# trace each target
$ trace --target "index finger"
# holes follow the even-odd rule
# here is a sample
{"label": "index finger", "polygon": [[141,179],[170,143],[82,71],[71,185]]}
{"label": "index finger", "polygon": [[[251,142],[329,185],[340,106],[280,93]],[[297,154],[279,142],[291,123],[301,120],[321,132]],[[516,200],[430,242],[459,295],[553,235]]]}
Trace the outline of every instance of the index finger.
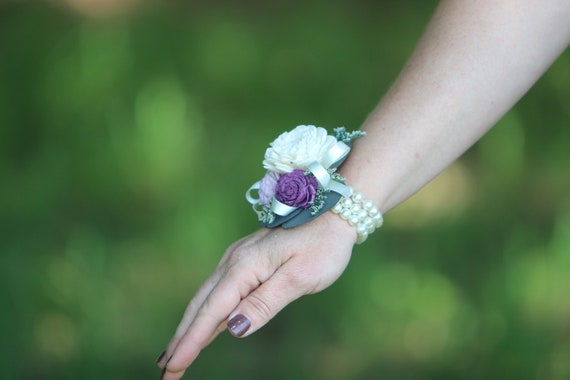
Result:
{"label": "index finger", "polygon": [[185,334],[177,346],[165,369],[162,379],[167,380],[175,380],[179,379],[196,358],[204,347],[208,344],[220,325],[226,321],[229,315],[236,307],[242,299],[259,286],[261,282],[256,275],[246,270],[241,270],[235,265],[226,274],[211,292],[199,309]]}
{"label": "index finger", "polygon": [[[226,263],[231,253],[245,238],[236,242],[229,247],[216,268],[213,274],[203,284],[189,303],[178,326],[177,325],[176,331],[157,361],[157,365],[161,368],[163,368],[171,357],[176,348],[192,322],[195,318],[198,311],[205,300],[218,283],[224,274]],[[224,329],[219,327],[217,331],[210,337],[210,341],[214,339],[218,332]]]}

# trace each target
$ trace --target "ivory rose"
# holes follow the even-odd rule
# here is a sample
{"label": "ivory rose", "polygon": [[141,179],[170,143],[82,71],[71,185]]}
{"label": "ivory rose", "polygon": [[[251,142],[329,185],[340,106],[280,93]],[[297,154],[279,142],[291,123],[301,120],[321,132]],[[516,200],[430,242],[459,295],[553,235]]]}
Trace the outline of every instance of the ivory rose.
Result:
{"label": "ivory rose", "polygon": [[274,141],[270,145],[266,151],[263,163],[264,168],[270,171],[281,173],[289,173],[296,169],[304,169],[310,164],[315,161],[321,162],[325,154],[337,141],[335,137],[328,135],[326,129],[310,125],[300,125],[291,131],[283,133]]}

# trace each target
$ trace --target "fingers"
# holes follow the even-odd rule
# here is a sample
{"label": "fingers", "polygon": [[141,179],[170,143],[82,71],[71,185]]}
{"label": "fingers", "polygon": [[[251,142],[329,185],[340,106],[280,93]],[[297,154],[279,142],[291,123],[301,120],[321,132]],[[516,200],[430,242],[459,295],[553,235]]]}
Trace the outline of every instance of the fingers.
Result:
{"label": "fingers", "polygon": [[268,281],[264,283],[246,297],[240,303],[232,313],[227,324],[228,329],[235,337],[245,337],[250,335],[262,327],[287,305],[310,291],[310,284],[296,275],[296,271],[291,271],[292,265],[283,265]]}
{"label": "fingers", "polygon": [[159,357],[157,360],[157,364],[160,368],[164,368],[164,367],[187,330],[195,316],[199,308],[218,282],[221,276],[220,271],[216,271],[201,287],[188,305],[185,311],[182,319],[177,328],[173,337],[168,344],[164,352]]}
{"label": "fingers", "polygon": [[255,274],[245,271],[242,265],[237,265],[229,269],[210,293],[202,304],[184,335],[176,347],[166,366],[166,370],[163,375],[164,380],[179,379],[189,365],[193,362],[200,352],[220,331],[230,313],[240,303],[241,299],[245,297],[254,289],[258,287],[261,282]]}
{"label": "fingers", "polygon": [[[189,327],[203,303],[224,274],[227,261],[236,247],[250,238],[246,237],[237,241],[230,246],[220,261],[213,275],[205,281],[188,305],[174,335],[168,344],[166,348],[158,358],[156,362],[160,368],[164,368],[177,346]],[[220,325],[216,333],[210,339],[211,342],[219,333],[225,329],[225,322]]]}

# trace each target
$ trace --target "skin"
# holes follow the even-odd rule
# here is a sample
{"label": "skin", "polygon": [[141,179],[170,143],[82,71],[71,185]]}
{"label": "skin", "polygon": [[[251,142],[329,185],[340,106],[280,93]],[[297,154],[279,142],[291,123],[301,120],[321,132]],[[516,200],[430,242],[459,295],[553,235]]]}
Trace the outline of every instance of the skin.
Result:
{"label": "skin", "polygon": [[[367,132],[366,138],[356,140],[350,156],[340,170],[350,185],[372,200],[385,213],[418,191],[473,144],[507,112],[527,91],[570,43],[570,0],[444,0],[440,4],[417,47],[393,86],[361,128]],[[336,215],[328,213],[295,229],[262,229],[236,242],[228,248],[212,276],[204,283],[190,302],[172,339],[157,363],[163,370],[162,379],[179,380],[205,346],[227,327],[228,320],[237,315],[245,315],[252,324],[242,337],[252,334],[264,325],[284,307],[301,296],[318,292],[332,284],[342,273],[348,264],[356,238],[356,230]]]}

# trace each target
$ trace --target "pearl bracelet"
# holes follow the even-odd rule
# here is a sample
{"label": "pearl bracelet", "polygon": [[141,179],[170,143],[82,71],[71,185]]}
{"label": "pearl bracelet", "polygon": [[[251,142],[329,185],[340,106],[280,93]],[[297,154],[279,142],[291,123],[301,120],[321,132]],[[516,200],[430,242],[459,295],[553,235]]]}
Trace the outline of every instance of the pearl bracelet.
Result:
{"label": "pearl bracelet", "polygon": [[377,207],[369,200],[365,200],[362,194],[358,192],[354,192],[352,188],[350,188],[350,196],[340,198],[339,202],[330,210],[334,213],[337,214],[351,225],[356,227],[357,233],[357,239],[356,243],[360,244],[364,242],[370,234],[374,232],[376,228],[380,228],[383,223],[383,216]]}

